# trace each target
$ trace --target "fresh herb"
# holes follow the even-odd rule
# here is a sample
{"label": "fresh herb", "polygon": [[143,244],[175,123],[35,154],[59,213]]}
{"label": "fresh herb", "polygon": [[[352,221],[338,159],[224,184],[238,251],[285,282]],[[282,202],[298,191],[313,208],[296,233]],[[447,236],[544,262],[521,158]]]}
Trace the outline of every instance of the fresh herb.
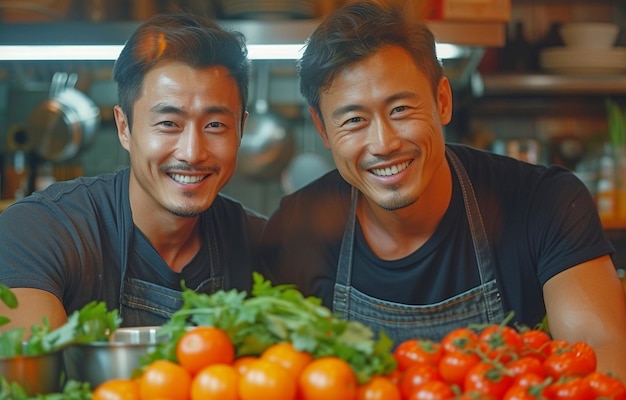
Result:
{"label": "fresh herb", "polygon": [[[118,316],[117,310],[107,311],[105,303],[93,301],[71,314],[65,324],[55,330],[51,330],[48,321],[44,318],[41,325],[32,325],[28,339],[24,341],[25,328],[21,327],[8,330],[0,333],[0,358],[7,358],[22,355],[38,355],[50,353],[76,343],[87,343],[97,341],[106,341],[111,333],[119,327],[121,320]],[[7,306],[13,308],[17,307],[17,302],[9,289],[0,287],[1,297]]]}
{"label": "fresh herb", "polygon": [[390,373],[396,366],[391,350],[393,343],[383,332],[376,339],[373,330],[358,322],[345,320],[336,316],[315,297],[305,297],[291,285],[274,285],[255,272],[252,296],[248,297],[246,292],[234,290],[217,292],[210,295],[195,292],[185,288],[182,293],[184,304],[159,331],[159,335],[168,335],[171,339],[158,345],[156,350],[143,358],[144,366],[156,359],[176,360],[175,349],[179,338],[190,326],[215,326],[225,331],[234,343],[238,356],[257,355],[274,343],[289,341],[299,350],[307,351],[315,357],[331,355],[337,356],[349,362],[356,374],[359,382],[367,382],[373,375]]}
{"label": "fresh herb", "polygon": [[[17,299],[13,292],[7,286],[0,284],[0,300],[8,307],[12,309],[16,308],[18,303]],[[7,324],[10,320],[6,317],[0,315],[0,326]]]}
{"label": "fresh herb", "polygon": [[18,383],[10,382],[0,376],[0,400],[91,400],[91,389],[89,383],[71,380],[66,383],[61,393],[52,393],[43,395],[29,396],[23,388]]}

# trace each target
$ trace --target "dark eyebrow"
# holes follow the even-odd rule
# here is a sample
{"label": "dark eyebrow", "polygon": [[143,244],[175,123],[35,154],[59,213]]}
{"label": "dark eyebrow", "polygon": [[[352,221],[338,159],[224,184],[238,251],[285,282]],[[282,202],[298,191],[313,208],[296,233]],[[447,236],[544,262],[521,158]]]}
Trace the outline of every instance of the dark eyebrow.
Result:
{"label": "dark eyebrow", "polygon": [[358,111],[364,109],[364,107],[359,105],[353,104],[350,104],[343,106],[336,109],[331,115],[332,118],[335,119],[344,114],[347,113],[354,111]]}
{"label": "dark eyebrow", "polygon": [[[364,107],[360,105],[356,104],[350,104],[337,108],[331,115],[332,118],[335,119],[344,114],[354,111],[359,111],[364,109]],[[411,91],[404,91],[395,94],[385,99],[385,105],[401,99],[412,99],[419,98],[419,94]]]}
{"label": "dark eyebrow", "polygon": [[[150,113],[161,114],[168,114],[185,115],[186,111],[178,107],[172,105],[160,103],[150,108]],[[224,114],[235,117],[235,113],[227,107],[215,106],[209,106],[203,110],[205,114]]]}

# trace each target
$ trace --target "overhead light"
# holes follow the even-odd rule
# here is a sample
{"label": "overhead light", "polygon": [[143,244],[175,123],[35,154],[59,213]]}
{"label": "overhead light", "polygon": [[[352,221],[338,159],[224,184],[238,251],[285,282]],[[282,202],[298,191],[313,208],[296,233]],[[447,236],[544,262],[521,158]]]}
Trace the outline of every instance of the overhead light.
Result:
{"label": "overhead light", "polygon": [[[122,49],[123,45],[0,45],[0,61],[37,61],[80,60],[107,61],[116,60]],[[249,59],[254,60],[295,60],[300,58],[304,49],[304,44],[248,44]],[[464,48],[454,45],[437,43],[437,53],[441,59],[458,58],[464,55]]]}
{"label": "overhead light", "polygon": [[[117,59],[123,47],[122,45],[0,45],[0,61],[44,61],[67,60],[99,60],[104,61]],[[252,60],[279,60],[298,59],[301,55],[303,45],[287,44],[277,44],[273,45],[248,45],[249,58]]]}

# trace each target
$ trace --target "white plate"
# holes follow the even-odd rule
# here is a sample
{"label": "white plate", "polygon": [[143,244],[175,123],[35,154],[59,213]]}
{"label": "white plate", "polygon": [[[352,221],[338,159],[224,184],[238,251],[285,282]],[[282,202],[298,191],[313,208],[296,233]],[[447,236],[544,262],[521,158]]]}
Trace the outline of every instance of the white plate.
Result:
{"label": "white plate", "polygon": [[540,55],[540,64],[543,69],[553,72],[565,74],[618,74],[626,71],[626,48],[592,49],[584,49],[573,47],[558,47],[545,49]]}

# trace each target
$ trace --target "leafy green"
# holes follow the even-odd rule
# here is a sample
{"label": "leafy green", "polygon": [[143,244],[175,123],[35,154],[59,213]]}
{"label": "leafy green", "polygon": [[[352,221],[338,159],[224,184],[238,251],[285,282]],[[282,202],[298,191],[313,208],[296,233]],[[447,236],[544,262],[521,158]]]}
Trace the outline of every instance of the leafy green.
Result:
{"label": "leafy green", "polygon": [[[9,287],[4,285],[0,284],[0,300],[8,307],[12,309],[16,308],[18,303],[16,297]],[[4,316],[0,316],[0,326],[7,324],[10,320]]]}
{"label": "leafy green", "polygon": [[29,396],[23,388],[18,383],[10,382],[0,376],[0,400],[91,400],[91,389],[89,383],[71,380],[66,383],[61,393],[52,393],[43,395]]}
{"label": "leafy green", "polygon": [[13,329],[0,333],[0,358],[6,358],[21,355],[37,355],[49,353],[75,343],[86,343],[96,341],[106,341],[111,333],[119,327],[121,320],[118,316],[117,310],[107,311],[105,303],[93,301],[71,314],[65,324],[55,330],[51,330],[48,321],[44,318],[41,325],[33,325],[30,330],[30,334],[27,340],[23,340],[26,329],[21,327]]}
{"label": "leafy green", "polygon": [[170,339],[158,345],[156,350],[143,358],[144,366],[156,359],[176,360],[175,350],[178,340],[190,326],[215,326],[225,331],[234,343],[238,356],[257,355],[274,343],[286,341],[292,342],[297,349],[309,352],[315,357],[331,355],[337,356],[350,363],[360,382],[366,382],[372,375],[390,373],[396,366],[391,350],[393,343],[383,332],[377,339],[371,329],[360,323],[339,318],[321,304],[320,298],[305,297],[292,285],[273,285],[256,272],[251,296],[242,290],[219,291],[210,295],[198,293],[186,288],[182,291],[183,305],[159,331],[159,335],[169,335]]}

